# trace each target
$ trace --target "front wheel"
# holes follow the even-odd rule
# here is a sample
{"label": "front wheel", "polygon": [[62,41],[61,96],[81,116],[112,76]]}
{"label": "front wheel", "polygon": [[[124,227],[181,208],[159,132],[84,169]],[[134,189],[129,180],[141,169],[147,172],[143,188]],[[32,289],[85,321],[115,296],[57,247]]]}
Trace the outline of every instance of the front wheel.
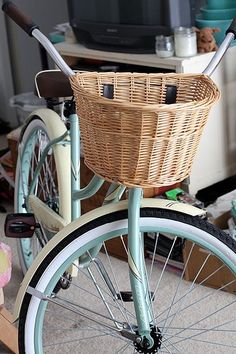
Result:
{"label": "front wheel", "polygon": [[[30,284],[31,295],[26,293],[20,313],[19,326],[19,339],[20,353],[34,354],[71,352],[81,354],[104,353],[195,353],[230,353],[235,351],[236,310],[235,295],[229,292],[236,288],[235,282],[236,258],[236,243],[224,233],[198,217],[194,217],[176,212],[154,208],[141,208],[140,225],[145,248],[140,250],[140,256],[145,252],[145,271],[148,282],[148,294],[151,315],[150,329],[154,344],[152,348],[145,348],[135,339],[138,334],[138,330],[130,288],[127,255],[127,239],[126,235],[128,225],[127,210],[119,211],[98,218],[82,226],[70,234],[50,252],[36,272]],[[196,252],[200,248],[203,257],[201,263],[197,265],[191,281],[184,280],[191,264],[195,262]],[[222,271],[228,275],[216,290],[205,286],[211,277],[217,277]],[[185,253],[183,267],[173,267],[173,255],[183,248]],[[66,272],[72,264],[78,268],[78,277],[71,279]],[[114,248],[123,248],[123,260],[110,255]],[[96,258],[90,253],[98,243],[103,245]],[[165,244],[165,261],[157,260],[156,254],[163,252],[163,244]],[[58,290],[58,283],[66,283],[65,290]],[[216,259],[216,266],[212,269],[212,259]],[[149,258],[146,250],[149,249]]]}

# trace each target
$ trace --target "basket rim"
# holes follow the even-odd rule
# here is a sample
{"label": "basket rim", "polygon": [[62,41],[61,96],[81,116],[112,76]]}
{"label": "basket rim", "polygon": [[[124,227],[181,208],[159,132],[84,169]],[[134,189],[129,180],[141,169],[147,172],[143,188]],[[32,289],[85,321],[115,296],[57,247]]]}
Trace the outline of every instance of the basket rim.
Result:
{"label": "basket rim", "polygon": [[[218,101],[221,95],[219,90],[217,86],[209,76],[202,73],[198,73],[194,74],[190,73],[145,73],[118,72],[78,72],[70,78],[72,89],[74,82],[78,87],[75,89],[87,98],[96,101],[96,103],[114,107],[127,108],[131,110],[137,110],[137,108],[144,110],[144,111],[155,110],[155,109],[163,111],[171,110],[184,110],[182,109],[194,110],[197,108],[206,108],[203,106],[210,106],[214,103]],[[212,93],[209,97],[199,100],[187,102],[168,104],[137,102],[132,102],[122,101],[118,99],[110,99],[91,92],[79,84],[78,78],[91,78],[104,77],[109,75],[112,77],[126,77],[129,75],[134,78],[143,77],[165,77],[169,76],[178,78],[179,77],[189,77],[203,79],[212,87]]]}
{"label": "basket rim", "polygon": [[212,82],[213,82],[209,75],[207,75],[203,73],[178,73],[174,72],[164,73],[155,73],[135,72],[129,72],[131,71],[123,72],[117,72],[109,71],[105,72],[91,71],[74,71],[74,75],[70,77],[72,78],[76,76],[101,76],[101,77],[109,75],[116,76],[122,76],[126,77],[128,75],[134,77],[154,77],[163,76],[190,77],[202,77],[206,78]]}

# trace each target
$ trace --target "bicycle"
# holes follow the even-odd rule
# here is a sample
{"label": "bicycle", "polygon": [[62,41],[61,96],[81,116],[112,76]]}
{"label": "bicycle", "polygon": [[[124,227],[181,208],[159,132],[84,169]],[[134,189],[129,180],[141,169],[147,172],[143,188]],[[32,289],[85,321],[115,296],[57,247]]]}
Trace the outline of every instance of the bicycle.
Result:
{"label": "bicycle", "polygon": [[[21,142],[33,141],[34,132],[43,131],[37,144],[31,144],[26,150],[20,148],[20,173],[24,172],[24,156],[29,162],[34,145],[38,156],[42,146],[42,155],[32,177],[29,165],[26,170],[26,181],[31,183],[22,207],[28,212],[19,216],[23,219],[14,220],[5,227],[9,233],[32,236],[35,230],[40,231],[38,238],[43,237],[42,249],[27,271],[17,297],[14,316],[15,320],[19,319],[19,353],[36,354],[71,351],[81,353],[101,352],[106,353],[199,353],[205,350],[223,353],[235,349],[235,322],[234,318],[235,296],[227,291],[235,282],[236,260],[236,243],[232,238],[205,220],[205,211],[185,204],[159,199],[142,199],[142,187],[157,183],[157,177],[135,177],[132,170],[135,158],[132,144],[124,147],[131,156],[125,176],[117,177],[116,172],[119,168],[116,164],[111,175],[99,167],[104,154],[98,153],[94,161],[93,156],[96,151],[90,154],[89,147],[102,133],[88,132],[88,141],[84,136],[90,128],[87,117],[95,124],[93,112],[100,112],[95,118],[103,127],[106,123],[107,111],[114,126],[127,108],[129,113],[125,117],[135,115],[137,111],[144,109],[146,121],[151,122],[150,111],[162,110],[166,116],[166,105],[172,117],[179,107],[190,108],[193,117],[198,116],[190,101],[172,102],[179,84],[178,78],[172,75],[164,76],[167,81],[165,85],[159,81],[162,75],[145,75],[127,74],[129,80],[146,89],[144,98],[148,92],[157,94],[163,86],[166,94],[170,86],[172,105],[162,101],[158,104],[153,103],[152,93],[149,104],[143,105],[143,95],[127,88],[127,76],[111,73],[105,75],[105,83],[112,83],[113,99],[102,97],[100,82],[104,84],[102,74],[74,73],[65,63],[48,40],[31,21],[23,15],[10,1],[3,4],[3,10],[22,28],[41,43],[64,74],[70,77],[79,112],[85,158],[89,167],[97,173],[85,189],[80,190],[75,166],[79,166],[79,131],[77,114],[70,114],[70,136],[64,123],[56,113],[49,110],[33,112],[23,131]],[[201,96],[193,102],[201,110],[205,106],[207,112],[220,95],[217,88],[208,77],[216,67],[235,36],[235,21],[218,52],[205,71],[205,75],[195,75],[187,86],[189,95],[191,87]],[[56,167],[57,176],[50,184],[59,190],[52,203],[44,203],[33,194],[42,164],[54,153],[55,161],[44,170],[44,175],[50,166]],[[113,183],[106,199],[107,204],[80,217],[78,200],[95,193],[105,178]],[[168,264],[178,238],[184,243],[190,240],[192,245],[182,271],[177,273],[168,273]],[[191,284],[184,280],[184,272],[198,244],[206,255]],[[154,263],[160,235],[164,235],[172,242],[163,267]],[[208,278],[217,274],[223,268],[227,268],[233,275],[216,290],[202,286]],[[128,260],[122,261],[109,256],[108,247],[111,240],[117,240],[124,248]],[[219,259],[221,265],[200,281],[202,271],[213,256]],[[149,232],[154,233],[153,258],[147,258],[145,252],[145,240]],[[125,137],[130,136],[134,128],[134,122],[128,119]],[[119,134],[113,137],[110,144],[106,143],[107,151],[113,142],[115,147],[122,140]],[[116,80],[120,79],[125,85],[123,98],[117,98],[117,90],[123,92]],[[128,93],[138,98],[131,107],[126,104]],[[128,185],[128,200],[119,201],[119,197]],[[61,229],[52,237],[45,232],[46,224],[51,231]],[[182,179],[188,173],[193,155],[188,166],[178,177]],[[195,90],[203,80],[208,90]],[[168,157],[166,149],[163,160],[173,160],[173,152]],[[119,149],[109,154],[119,160]],[[139,139],[139,143],[149,146],[150,142]],[[70,149],[73,169],[70,174]],[[201,122],[205,123],[207,114],[203,114]],[[105,141],[108,135],[106,131],[101,139]],[[72,216],[68,212],[72,200]],[[200,125],[197,130],[200,134],[204,124]],[[154,79],[151,89],[146,85]],[[169,178],[179,179],[168,172]],[[163,126],[169,134],[170,126]],[[187,133],[181,140],[188,140]],[[183,160],[180,148],[179,160]],[[99,95],[94,87],[99,87]],[[194,141],[199,142],[199,134]],[[88,108],[88,114],[82,112]],[[185,74],[180,79],[185,81]],[[137,129],[139,120],[135,121]],[[157,155],[153,152],[153,160]],[[190,124],[186,114],[185,119]]]}

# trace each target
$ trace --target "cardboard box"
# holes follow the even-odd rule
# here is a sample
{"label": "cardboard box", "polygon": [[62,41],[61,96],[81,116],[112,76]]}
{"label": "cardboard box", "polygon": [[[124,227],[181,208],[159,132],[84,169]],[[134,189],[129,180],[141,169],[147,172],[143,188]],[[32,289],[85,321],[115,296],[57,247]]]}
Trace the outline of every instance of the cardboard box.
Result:
{"label": "cardboard box", "polygon": [[7,135],[8,145],[9,148],[11,153],[12,162],[14,175],[15,175],[16,166],[17,162],[18,150],[18,144],[22,127],[18,127],[18,128],[12,131]]}
{"label": "cardboard box", "polygon": [[[206,250],[202,248],[197,245],[195,245],[192,252],[185,271],[185,280],[191,281],[195,280],[196,283],[200,283],[202,285],[224,290],[232,293],[236,293],[236,287],[235,276],[219,259],[212,255],[208,259],[206,263],[202,269],[201,268],[206,258],[209,254]],[[227,221],[230,215],[230,212],[226,212],[216,219],[214,220],[214,224],[220,228],[224,230],[227,226]],[[192,245],[192,241],[186,241],[183,250],[183,254],[184,264],[186,264]],[[198,274],[199,270],[201,272]],[[197,275],[197,279],[195,279]]]}

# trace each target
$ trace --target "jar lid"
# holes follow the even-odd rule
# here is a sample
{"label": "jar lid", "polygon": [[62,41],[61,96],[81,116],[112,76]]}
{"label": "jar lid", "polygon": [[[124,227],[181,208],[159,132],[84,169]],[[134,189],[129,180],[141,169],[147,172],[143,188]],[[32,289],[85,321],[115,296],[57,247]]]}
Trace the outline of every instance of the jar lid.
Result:
{"label": "jar lid", "polygon": [[164,37],[164,35],[157,35],[156,34],[155,39],[163,39]]}
{"label": "jar lid", "polygon": [[157,40],[164,40],[164,39],[168,41],[171,40],[173,40],[173,36],[171,35],[156,35],[155,38]]}
{"label": "jar lid", "polygon": [[195,28],[193,27],[185,27],[181,26],[179,27],[175,27],[174,29],[174,33],[178,35],[179,34],[183,34],[190,35],[194,33],[195,33]]}

